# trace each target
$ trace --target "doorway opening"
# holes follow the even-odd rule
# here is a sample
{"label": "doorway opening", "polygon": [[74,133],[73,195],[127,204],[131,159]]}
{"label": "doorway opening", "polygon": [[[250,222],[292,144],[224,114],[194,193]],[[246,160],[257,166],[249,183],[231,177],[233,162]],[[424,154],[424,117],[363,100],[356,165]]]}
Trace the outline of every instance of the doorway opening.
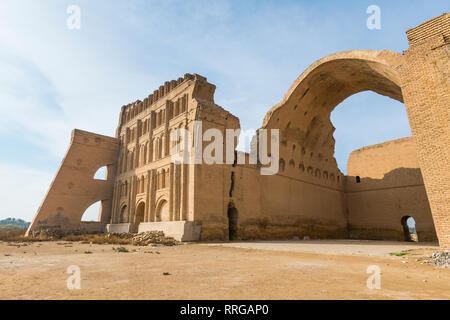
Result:
{"label": "doorway opening", "polygon": [[229,236],[229,240],[232,241],[237,239],[238,223],[238,211],[231,202],[228,207],[228,218]]}
{"label": "doorway opening", "polygon": [[416,242],[418,242],[418,237],[416,229],[416,224],[414,218],[410,216],[406,216],[402,217],[401,222],[403,229],[405,241]]}

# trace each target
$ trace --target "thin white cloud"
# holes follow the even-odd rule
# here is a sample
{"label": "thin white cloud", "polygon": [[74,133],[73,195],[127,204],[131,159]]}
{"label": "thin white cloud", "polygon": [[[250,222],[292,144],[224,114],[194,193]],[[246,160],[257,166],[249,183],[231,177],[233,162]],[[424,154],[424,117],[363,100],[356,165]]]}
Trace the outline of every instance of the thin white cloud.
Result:
{"label": "thin white cloud", "polygon": [[12,165],[11,163],[0,163],[0,192],[2,195],[2,208],[0,211],[0,219],[11,217],[15,217],[23,219],[27,221],[31,221],[41,202],[49,186],[52,179],[52,174],[37,170],[19,166]]}
{"label": "thin white cloud", "polygon": [[19,133],[20,137],[40,147],[45,151],[53,155],[58,157],[62,156],[66,147],[67,140],[65,137],[70,126],[70,121],[66,118],[57,102],[58,98],[56,93],[50,82],[46,78],[31,62],[16,56],[12,57],[4,52],[0,52],[0,70],[6,71],[0,78],[0,84],[1,88],[0,93],[0,132],[11,131],[15,134]]}

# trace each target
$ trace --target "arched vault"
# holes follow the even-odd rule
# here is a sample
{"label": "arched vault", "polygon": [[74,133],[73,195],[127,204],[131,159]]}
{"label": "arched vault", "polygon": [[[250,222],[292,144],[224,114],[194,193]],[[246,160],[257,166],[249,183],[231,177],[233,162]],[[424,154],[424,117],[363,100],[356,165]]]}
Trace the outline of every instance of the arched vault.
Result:
{"label": "arched vault", "polygon": [[330,120],[330,114],[336,106],[350,96],[359,92],[370,90],[393,99],[403,102],[400,79],[397,69],[403,59],[403,55],[391,51],[353,50],[332,54],[319,60],[314,63],[296,79],[280,103],[271,108],[264,119],[262,128],[269,128],[280,129],[280,138],[282,144],[288,141],[294,141],[306,149],[320,152],[323,157],[332,158],[334,153],[334,141],[333,136],[334,128]]}

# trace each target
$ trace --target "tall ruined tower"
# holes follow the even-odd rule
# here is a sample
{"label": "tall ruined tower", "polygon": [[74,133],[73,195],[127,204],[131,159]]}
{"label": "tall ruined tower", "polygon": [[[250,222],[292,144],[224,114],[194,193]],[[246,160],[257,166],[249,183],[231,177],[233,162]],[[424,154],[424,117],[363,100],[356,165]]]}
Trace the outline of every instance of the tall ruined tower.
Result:
{"label": "tall ruined tower", "polygon": [[[161,230],[183,240],[200,240],[201,216],[205,211],[204,202],[199,200],[205,197],[200,190],[202,185],[222,185],[221,177],[217,177],[212,183],[203,174],[206,169],[200,169],[202,164],[193,164],[195,150],[191,150],[189,163],[174,163],[170,153],[175,144],[171,139],[171,134],[178,129],[185,129],[193,140],[196,135],[194,123],[200,120],[202,124],[202,132],[212,127],[222,130],[239,127],[238,119],[214,103],[215,85],[209,84],[203,76],[186,74],[184,78],[167,82],[142,101],[138,101],[122,108],[117,134],[117,138],[120,142],[117,170],[114,187],[111,222],[108,226],[108,231],[132,231]],[[214,166],[213,171],[221,171],[220,166]]]}

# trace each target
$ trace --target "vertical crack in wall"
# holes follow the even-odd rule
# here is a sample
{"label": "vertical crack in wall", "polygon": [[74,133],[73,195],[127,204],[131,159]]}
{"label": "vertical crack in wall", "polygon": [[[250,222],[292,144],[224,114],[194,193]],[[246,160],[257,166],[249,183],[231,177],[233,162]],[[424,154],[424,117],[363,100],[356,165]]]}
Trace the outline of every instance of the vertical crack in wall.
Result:
{"label": "vertical crack in wall", "polygon": [[234,186],[235,182],[235,172],[231,172],[231,182],[229,194],[229,197],[232,197],[233,195]]}

